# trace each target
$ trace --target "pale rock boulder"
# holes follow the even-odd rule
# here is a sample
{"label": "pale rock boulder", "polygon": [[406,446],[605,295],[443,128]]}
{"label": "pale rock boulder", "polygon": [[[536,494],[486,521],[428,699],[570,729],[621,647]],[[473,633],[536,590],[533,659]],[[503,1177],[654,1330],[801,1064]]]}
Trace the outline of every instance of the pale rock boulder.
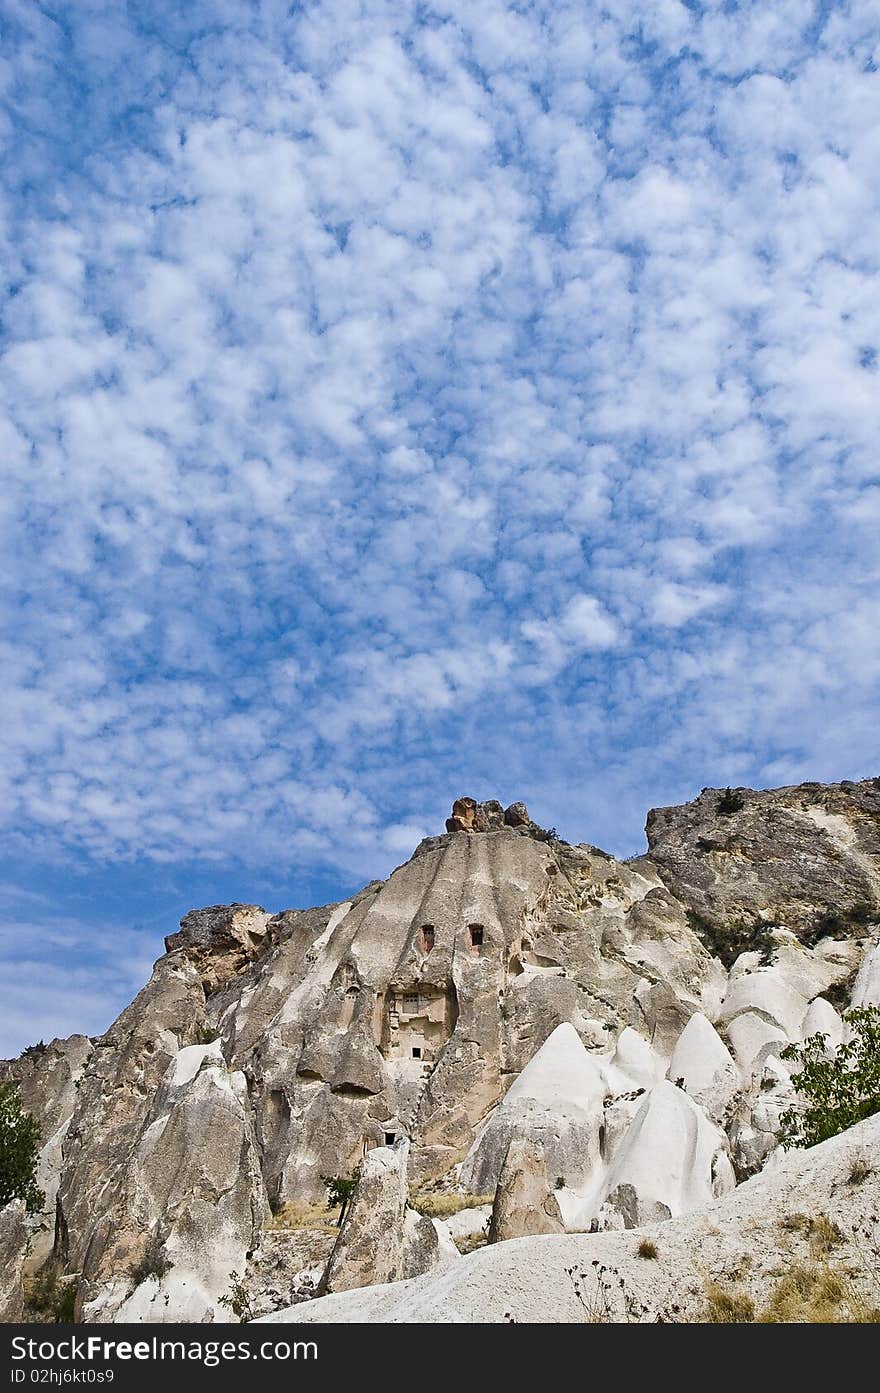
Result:
{"label": "pale rock boulder", "polygon": [[880,1006],[880,943],[869,949],[857,974],[852,993],[852,1007]]}
{"label": "pale rock boulder", "polygon": [[748,1079],[761,1072],[767,1058],[773,1054],[777,1054],[791,1041],[780,1026],[770,1023],[763,1015],[753,1011],[745,1011],[733,1019],[727,1027],[727,1034],[733,1054],[744,1078]]}
{"label": "pale rock boulder", "polygon": [[25,1205],[22,1200],[15,1200],[0,1209],[0,1323],[12,1323],[21,1320],[23,1306],[22,1274],[28,1251],[28,1229]]}
{"label": "pale rock boulder", "polygon": [[615,1095],[638,1089],[649,1089],[663,1077],[665,1070],[664,1062],[644,1037],[631,1027],[626,1027],[619,1035],[610,1061],[601,1068],[608,1089]]}
{"label": "pale rock boulder", "polygon": [[817,997],[811,1003],[804,1017],[800,1031],[800,1037],[805,1040],[813,1035],[822,1034],[826,1037],[826,1043],[829,1050],[835,1051],[844,1041],[846,1031],[844,1023],[837,1011],[824,997]]}
{"label": "pale rock boulder", "polygon": [[[857,965],[859,959],[858,946],[854,941],[824,940],[813,949],[804,948],[791,932],[777,928],[773,934],[775,945],[772,955],[772,972],[799,996],[809,1001],[845,980]],[[748,959],[753,955],[743,955]]]}
{"label": "pale rock boulder", "polygon": [[717,1122],[721,1120],[731,1100],[740,1087],[739,1073],[732,1056],[710,1021],[701,1013],[694,1013],[676,1042],[666,1077],[675,1084],[680,1078],[686,1091],[711,1119]]}
{"label": "pale rock boulder", "polygon": [[[231,1273],[244,1274],[248,1256],[258,1245],[265,1202],[256,1147],[247,1106],[247,1086],[243,1073],[227,1070],[219,1042],[182,1048],[173,1058],[156,1093],[152,1115],[131,1158],[122,1201],[96,1273],[87,1254],[82,1283],[83,1317],[91,1321],[226,1320],[219,1298],[229,1291]],[[114,1255],[109,1280],[102,1277],[109,1253]]]}
{"label": "pale rock boulder", "polygon": [[487,1235],[493,1207],[492,1203],[460,1210],[438,1222],[450,1240],[473,1240]]}
{"label": "pale rock boulder", "polygon": [[538,1136],[528,1134],[511,1140],[500,1174],[494,1200],[488,1238],[490,1243],[540,1234],[565,1232],[565,1224],[555,1192],[557,1186],[548,1173],[545,1146]]}
{"label": "pale rock boulder", "polygon": [[604,1184],[604,1200],[598,1211],[598,1228],[637,1227],[691,1211],[728,1192],[736,1183],[728,1152],[727,1138],[680,1087],[663,1080],[646,1095],[621,1145]]}
{"label": "pale rock boulder", "polygon": [[786,1039],[795,1040],[799,1038],[800,1027],[810,998],[793,986],[784,973],[774,966],[733,975],[721,1009],[721,1021],[727,1024],[746,1012],[756,1012],[779,1028]]}
{"label": "pale rock boulder", "polygon": [[606,1087],[599,1067],[581,1042],[572,1025],[565,1023],[557,1026],[512,1085],[499,1106],[494,1110],[461,1166],[460,1179],[463,1189],[477,1194],[490,1192],[498,1185],[514,1139],[529,1139],[540,1144],[547,1173],[575,1186],[585,1183],[601,1161],[601,1134]]}
{"label": "pale rock boulder", "polygon": [[407,1164],[410,1146],[407,1138],[400,1138],[394,1146],[374,1148],[364,1158],[349,1209],[319,1285],[319,1294],[338,1292],[361,1286],[396,1281],[423,1273],[458,1255],[448,1236],[430,1219],[417,1213],[408,1207]]}
{"label": "pale rock boulder", "polygon": [[416,1276],[459,1258],[460,1254],[450,1235],[441,1221],[421,1214],[415,1209],[407,1208],[404,1215],[404,1233],[402,1278]]}

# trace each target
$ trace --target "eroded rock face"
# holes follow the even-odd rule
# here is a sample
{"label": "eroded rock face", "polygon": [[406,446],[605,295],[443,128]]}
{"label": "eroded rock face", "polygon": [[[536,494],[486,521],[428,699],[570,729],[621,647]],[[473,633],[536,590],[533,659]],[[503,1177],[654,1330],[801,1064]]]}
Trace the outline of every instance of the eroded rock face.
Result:
{"label": "eroded rock face", "polygon": [[[772,1156],[793,1083],[777,1057],[786,1044],[817,1028],[836,1032],[854,980],[866,1001],[874,992],[874,948],[880,929],[865,906],[878,885],[876,785],[866,783],[743,795],[743,807],[719,813],[717,790],[685,808],[651,815],[649,854],[623,863],[589,845],[570,846],[533,826],[523,806],[458,799],[451,831],[423,842],[409,862],[343,903],[273,915],[255,905],[216,906],[186,915],[144,990],[101,1039],[68,1053],[56,1133],[62,1156],[54,1256],[67,1274],[81,1274],[78,1309],[99,1318],[157,1319],[162,1310],[214,1319],[231,1270],[254,1277],[264,1205],[322,1201],[325,1175],[351,1175],[361,1160],[408,1141],[410,1180],[482,1193],[502,1188],[497,1230],[514,1233],[534,1196],[548,1224],[631,1223],[721,1191],[730,1179],[728,1149],[741,1177]],[[401,1251],[391,1265],[400,1275],[432,1253],[439,1228],[407,1211],[404,1199]],[[662,1133],[671,1159],[665,1193],[656,1192],[646,1157]],[[201,1144],[220,1129],[225,1139],[212,1160]],[[562,1040],[568,1065],[547,1067]],[[763,914],[754,943],[740,930]],[[850,871],[839,917],[830,909]]]}
{"label": "eroded rock face", "polygon": [[725,790],[705,789],[695,801],[681,807],[651,810],[646,826],[650,858],[677,899],[713,924],[728,925],[737,920],[774,922],[808,938],[821,934],[823,919],[829,921],[829,931],[844,935],[859,931],[872,907],[880,907],[880,778],[832,785],[806,784],[768,791],[732,790],[734,809],[725,813]]}
{"label": "eroded rock face", "polygon": [[0,1062],[0,1082],[16,1081],[22,1106],[39,1124],[41,1142],[35,1180],[46,1197],[41,1213],[26,1216],[31,1243],[27,1259],[27,1270],[36,1270],[47,1259],[53,1248],[56,1216],[56,1201],[62,1162],[62,1148],[77,1101],[77,1089],[92,1052],[92,1042],[87,1036],[75,1035],[65,1040],[55,1039],[48,1045],[30,1047],[17,1060]]}
{"label": "eroded rock face", "polygon": [[181,951],[199,971],[206,994],[211,994],[240,972],[255,957],[262,947],[268,931],[269,914],[258,905],[234,904],[230,906],[214,906],[189,912],[180,920],[180,931],[165,938],[165,947],[168,952]]}
{"label": "eroded rock face", "polygon": [[[865,1233],[873,1233],[880,1200],[880,1170],[870,1164],[880,1150],[879,1114],[816,1147],[789,1152],[778,1165],[755,1176],[704,1210],[678,1217],[638,1233],[626,1231],[548,1236],[486,1246],[463,1258],[455,1268],[398,1285],[349,1292],[276,1313],[267,1319],[276,1323],[390,1324],[511,1323],[698,1322],[707,1320],[707,1282],[716,1282],[731,1301],[747,1298],[759,1316],[790,1270],[816,1270],[815,1227],[835,1222],[840,1233],[828,1265],[842,1277],[855,1302],[869,1309],[877,1306],[876,1273],[864,1255]],[[868,1168],[857,1183],[852,1182],[853,1159],[866,1157]],[[657,1260],[647,1260],[639,1253],[643,1239],[652,1241],[657,1251]]]}
{"label": "eroded rock face", "polygon": [[[379,1282],[391,1282],[419,1275],[437,1266],[441,1259],[441,1246],[437,1229],[430,1219],[408,1207],[407,1165],[410,1144],[402,1138],[392,1147],[376,1148],[364,1158],[351,1204],[319,1286],[319,1294],[342,1291]],[[451,1253],[447,1244],[444,1255]]]}
{"label": "eroded rock face", "polygon": [[204,1027],[204,993],[198,972],[180,953],[172,953],[158,962],[149,983],[96,1044],[79,1083],[76,1105],[63,1143],[63,1168],[58,1193],[59,1214],[55,1238],[55,1257],[68,1272],[81,1272],[88,1251],[94,1272],[102,1271],[101,1252],[110,1240],[114,1228],[125,1218],[124,1198],[128,1169],[154,1105],[156,1095],[168,1067],[182,1045],[191,1043]]}
{"label": "eroded rock face", "polygon": [[[460,1177],[464,1189],[475,1194],[489,1193],[502,1183],[502,1172],[512,1172],[511,1149],[515,1144],[528,1143],[527,1150],[534,1163],[535,1173],[552,1173],[551,1190],[557,1179],[572,1187],[588,1184],[596,1167],[600,1164],[606,1084],[599,1070],[570,1023],[559,1025],[517,1078],[476,1139],[461,1168]],[[512,1197],[505,1202],[505,1212],[512,1210]],[[526,1230],[521,1232],[555,1231],[548,1228]]]}
{"label": "eroded rock face", "polygon": [[85,1320],[154,1321],[224,1319],[218,1299],[228,1291],[231,1272],[244,1273],[248,1256],[257,1246],[262,1225],[264,1198],[244,1075],[227,1069],[218,1043],[183,1047],[171,1061],[156,1094],[150,1116],[127,1165],[116,1208],[94,1232],[85,1257],[79,1297]]}
{"label": "eroded rock face", "polygon": [[28,1249],[28,1230],[24,1201],[16,1200],[0,1209],[0,1323],[14,1322],[21,1319],[23,1310],[22,1276]]}
{"label": "eroded rock face", "polygon": [[505,1154],[495,1194],[488,1236],[490,1243],[539,1234],[565,1232],[565,1226],[555,1193],[556,1186],[550,1178],[554,1166],[548,1167],[547,1148],[544,1141],[534,1132],[512,1138]]}

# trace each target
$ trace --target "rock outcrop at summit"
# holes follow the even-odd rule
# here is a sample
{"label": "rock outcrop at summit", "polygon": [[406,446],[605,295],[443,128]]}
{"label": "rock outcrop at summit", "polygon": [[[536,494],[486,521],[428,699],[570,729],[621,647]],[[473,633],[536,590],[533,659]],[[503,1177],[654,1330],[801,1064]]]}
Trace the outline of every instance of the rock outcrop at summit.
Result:
{"label": "rock outcrop at summit", "polygon": [[[805,785],[765,792],[705,790],[693,804],[648,815],[649,852],[623,862],[586,843],[574,847],[533,823],[524,804],[457,799],[445,834],[425,839],[408,862],[341,903],[273,914],[256,905],[214,906],[185,915],[141,993],[101,1038],[61,1042],[0,1067],[20,1084],[45,1136],[40,1184],[57,1197],[52,1268],[77,1282],[77,1317],[95,1320],[222,1319],[230,1273],[266,1292],[302,1290],[326,1264],[327,1231],[314,1244],[267,1229],[270,1212],[324,1203],[327,1176],[370,1176],[385,1152],[408,1151],[408,1182],[416,1191],[439,1190],[473,1209],[495,1191],[491,1238],[531,1233],[539,1209],[541,1230],[628,1226],[710,1205],[765,1164],[777,1149],[780,1114],[794,1099],[796,1085],[779,1054],[817,1028],[841,1038],[840,1012],[853,1000],[880,1000],[880,779],[855,784]],[[344,1254],[357,1248],[351,1222],[330,1285],[350,1284],[380,1270]],[[389,1250],[401,1257],[418,1221],[405,1201],[387,1228]]]}

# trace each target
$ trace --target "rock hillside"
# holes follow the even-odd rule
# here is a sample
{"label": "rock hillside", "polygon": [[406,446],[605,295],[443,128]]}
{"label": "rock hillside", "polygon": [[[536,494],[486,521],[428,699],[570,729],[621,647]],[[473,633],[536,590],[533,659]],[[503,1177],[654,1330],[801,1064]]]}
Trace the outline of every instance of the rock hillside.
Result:
{"label": "rock hillside", "polygon": [[[256,1281],[271,1247],[272,1291],[314,1290],[314,1268],[327,1260],[326,1231],[311,1257],[302,1238],[279,1231],[284,1215],[324,1202],[326,1176],[349,1176],[379,1149],[405,1159],[405,1183],[477,1207],[496,1196],[488,1234],[496,1243],[520,1234],[641,1226],[710,1206],[777,1155],[779,1113],[792,1102],[795,1086],[779,1055],[785,1045],[819,1029],[842,1039],[840,1012],[851,1000],[880,1001],[880,780],[768,790],[706,790],[691,804],[648,814],[648,853],[622,862],[589,844],[570,845],[532,823],[524,804],[457,799],[444,834],[424,840],[408,862],[342,903],[272,914],[255,905],[214,906],[186,914],[143,990],[100,1039],[73,1037],[0,1066],[0,1075],[16,1078],[44,1133],[41,1182],[55,1210],[30,1223],[43,1233],[27,1260],[75,1279],[80,1319],[224,1319],[229,1274]],[[396,1161],[394,1274],[453,1255],[440,1225],[437,1248],[405,1240],[418,1221],[400,1197],[400,1165]],[[372,1236],[351,1230],[336,1254],[341,1277],[322,1276],[328,1290],[370,1266],[343,1255],[371,1251]],[[656,1177],[658,1148],[666,1160],[661,1183]]]}

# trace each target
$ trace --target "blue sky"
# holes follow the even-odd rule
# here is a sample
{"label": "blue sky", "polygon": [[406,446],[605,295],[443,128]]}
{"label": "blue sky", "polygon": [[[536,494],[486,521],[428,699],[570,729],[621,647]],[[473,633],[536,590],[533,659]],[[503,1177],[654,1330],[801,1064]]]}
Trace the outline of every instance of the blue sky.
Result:
{"label": "blue sky", "polygon": [[72,1030],[100,1031],[142,982],[181,913],[195,904],[256,899],[273,909],[336,899],[405,859],[423,834],[440,830],[454,795],[525,799],[537,820],[626,856],[642,849],[646,808],[692,798],[702,786],[866,777],[878,773],[880,257],[880,5],[619,0],[608,3],[243,3],[6,2],[0,53],[3,158],[0,416],[3,660],[0,1054]]}

